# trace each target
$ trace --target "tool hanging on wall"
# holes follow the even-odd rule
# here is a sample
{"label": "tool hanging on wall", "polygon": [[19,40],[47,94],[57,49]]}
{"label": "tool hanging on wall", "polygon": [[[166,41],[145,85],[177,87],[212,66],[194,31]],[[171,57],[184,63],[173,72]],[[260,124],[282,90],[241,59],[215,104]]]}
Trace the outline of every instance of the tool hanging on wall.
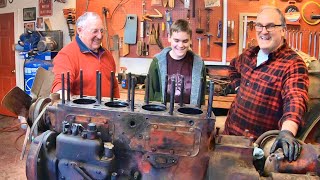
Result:
{"label": "tool hanging on wall", "polygon": [[187,20],[190,20],[190,0],[184,0],[184,8],[187,9]]}
{"label": "tool hanging on wall", "polygon": [[164,48],[160,39],[160,25],[158,22],[157,26],[156,33],[155,39],[156,37],[156,42],[158,46],[161,50]]}
{"label": "tool hanging on wall", "polygon": [[138,24],[137,15],[135,14],[127,14],[126,19],[124,34],[124,42],[128,44],[136,44],[137,42],[137,28]]}
{"label": "tool hanging on wall", "polygon": [[143,21],[144,20],[147,20],[152,21],[153,18],[163,18],[163,16],[161,12],[157,9],[153,9],[158,13],[156,14],[149,14],[147,13],[142,16]]}
{"label": "tool hanging on wall", "polygon": [[210,39],[212,35],[212,34],[207,33],[207,34],[204,35],[207,36],[207,44],[206,57],[210,57],[210,48],[211,50],[210,45]]}
{"label": "tool hanging on wall", "polygon": [[162,4],[161,0],[151,0],[151,6],[161,6]]}
{"label": "tool hanging on wall", "polygon": [[163,7],[167,7],[168,3],[168,0],[162,0],[162,3]]}
{"label": "tool hanging on wall", "polygon": [[173,22],[171,12],[168,10],[165,11],[166,20],[166,24],[167,36],[170,34],[170,29]]}
{"label": "tool hanging on wall", "polygon": [[230,39],[233,43],[234,39],[234,23],[235,23],[232,19],[231,23],[230,32]]}
{"label": "tool hanging on wall", "polygon": [[169,8],[173,9],[175,5],[175,0],[169,0],[168,3]]}
{"label": "tool hanging on wall", "polygon": [[196,38],[198,39],[198,54],[201,58],[201,50],[202,46],[201,48],[201,42],[203,38],[204,37],[200,37]]}
{"label": "tool hanging on wall", "polygon": [[221,38],[222,25],[222,21],[220,19],[218,22],[217,29],[218,27],[217,32],[217,38]]}
{"label": "tool hanging on wall", "polygon": [[102,7],[102,11],[104,22],[105,30],[106,44],[105,46],[108,51],[110,49],[109,42],[109,38],[108,25],[107,20],[109,12],[109,11],[106,7]]}
{"label": "tool hanging on wall", "polygon": [[149,38],[149,44],[152,45],[156,45],[157,44],[156,39],[156,30],[154,26],[154,24],[152,24],[150,33]]}
{"label": "tool hanging on wall", "polygon": [[198,27],[196,29],[196,33],[201,34],[205,31],[201,28],[201,10],[202,9],[198,8]]}
{"label": "tool hanging on wall", "polygon": [[119,45],[120,44],[119,41],[119,35],[115,34],[117,35],[113,35],[112,38],[112,45],[113,45],[110,49],[111,52],[115,62],[116,66],[116,72],[120,72],[120,60]]}
{"label": "tool hanging on wall", "polygon": [[213,9],[206,8],[206,13],[207,11],[206,16],[206,32],[209,33],[210,31],[210,13],[212,10]]}
{"label": "tool hanging on wall", "polygon": [[63,13],[65,18],[66,18],[66,22],[68,27],[68,31],[70,38],[71,42],[72,41],[75,34],[75,18],[76,12],[75,8],[70,8],[68,9],[63,9]]}
{"label": "tool hanging on wall", "polygon": [[314,34],[313,48],[313,57],[316,58],[317,56],[316,57],[317,46],[318,42],[317,44],[317,36],[318,38],[317,33],[316,31]]}
{"label": "tool hanging on wall", "polygon": [[312,44],[312,37],[313,33],[311,32],[309,33],[308,44],[308,55],[311,56],[311,52],[312,46],[311,48]]}
{"label": "tool hanging on wall", "polygon": [[220,7],[220,0],[204,0],[205,6],[205,8],[218,7]]}
{"label": "tool hanging on wall", "polygon": [[[303,19],[307,24],[312,25],[316,25],[320,23],[320,19],[312,19],[311,16],[317,9],[319,13],[320,5],[320,4],[314,1],[308,1],[302,6],[301,10],[301,14]],[[307,10],[313,9],[313,11],[311,11],[311,14],[310,11]]]}

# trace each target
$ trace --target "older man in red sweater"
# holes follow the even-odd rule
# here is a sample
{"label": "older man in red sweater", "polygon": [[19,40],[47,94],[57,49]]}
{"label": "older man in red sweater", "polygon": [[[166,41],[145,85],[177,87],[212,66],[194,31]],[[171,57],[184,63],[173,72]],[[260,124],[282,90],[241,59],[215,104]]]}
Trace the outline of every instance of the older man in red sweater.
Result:
{"label": "older man in red sweater", "polygon": [[62,86],[61,79],[61,74],[64,73],[70,72],[71,95],[80,95],[80,71],[82,68],[83,74],[83,94],[89,96],[96,96],[96,72],[97,70],[101,72],[102,90],[101,95],[104,97],[110,97],[110,79],[114,78],[114,87],[113,91],[114,97],[118,98],[120,96],[117,82],[115,77],[110,77],[111,75],[111,71],[116,72],[116,66],[113,58],[110,52],[103,48],[101,45],[103,38],[104,29],[102,20],[98,14],[93,12],[86,12],[78,18],[76,23],[77,29],[77,35],[74,41],[63,48],[54,59],[53,63],[54,65],[53,70],[55,77],[51,91],[61,93]]}

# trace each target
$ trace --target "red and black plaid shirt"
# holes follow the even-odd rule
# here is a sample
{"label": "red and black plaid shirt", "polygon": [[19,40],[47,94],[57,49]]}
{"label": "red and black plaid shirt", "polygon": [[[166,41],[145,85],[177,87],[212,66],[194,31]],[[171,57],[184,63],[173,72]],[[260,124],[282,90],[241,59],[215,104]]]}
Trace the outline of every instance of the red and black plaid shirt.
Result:
{"label": "red and black plaid shirt", "polygon": [[256,138],[266,131],[280,128],[283,122],[287,120],[293,121],[299,124],[303,123],[302,117],[306,110],[308,99],[308,89],[309,81],[307,67],[303,61],[286,43],[269,55],[268,60],[256,68],[259,47],[252,48],[246,51],[238,57],[231,60],[229,71],[232,82],[231,86],[235,87],[239,86],[236,98],[232,104],[225,125],[225,134],[238,135],[243,135],[245,129],[249,129],[249,136]]}

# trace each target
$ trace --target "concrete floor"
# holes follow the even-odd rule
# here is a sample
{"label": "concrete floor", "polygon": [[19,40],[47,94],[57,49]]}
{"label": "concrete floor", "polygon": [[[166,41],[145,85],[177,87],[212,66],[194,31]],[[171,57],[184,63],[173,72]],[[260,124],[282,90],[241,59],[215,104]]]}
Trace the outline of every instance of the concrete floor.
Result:
{"label": "concrete floor", "polygon": [[[23,143],[25,131],[20,128],[19,124],[19,120],[16,118],[0,115],[0,180],[26,180],[26,170],[25,172],[26,164],[26,154],[23,160],[20,160],[20,151]],[[7,128],[15,126],[15,124],[19,126],[16,128]],[[19,140],[17,138],[20,136]]]}

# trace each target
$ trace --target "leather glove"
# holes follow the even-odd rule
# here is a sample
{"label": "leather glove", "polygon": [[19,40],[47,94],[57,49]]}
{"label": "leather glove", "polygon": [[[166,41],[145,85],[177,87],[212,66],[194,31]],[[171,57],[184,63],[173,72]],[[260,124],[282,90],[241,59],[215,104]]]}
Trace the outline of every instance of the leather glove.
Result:
{"label": "leather glove", "polygon": [[282,148],[284,155],[289,161],[290,162],[297,160],[298,156],[300,155],[301,149],[301,145],[298,141],[294,136],[293,133],[287,130],[282,130],[277,137],[271,148],[270,153],[274,153],[278,148]]}

